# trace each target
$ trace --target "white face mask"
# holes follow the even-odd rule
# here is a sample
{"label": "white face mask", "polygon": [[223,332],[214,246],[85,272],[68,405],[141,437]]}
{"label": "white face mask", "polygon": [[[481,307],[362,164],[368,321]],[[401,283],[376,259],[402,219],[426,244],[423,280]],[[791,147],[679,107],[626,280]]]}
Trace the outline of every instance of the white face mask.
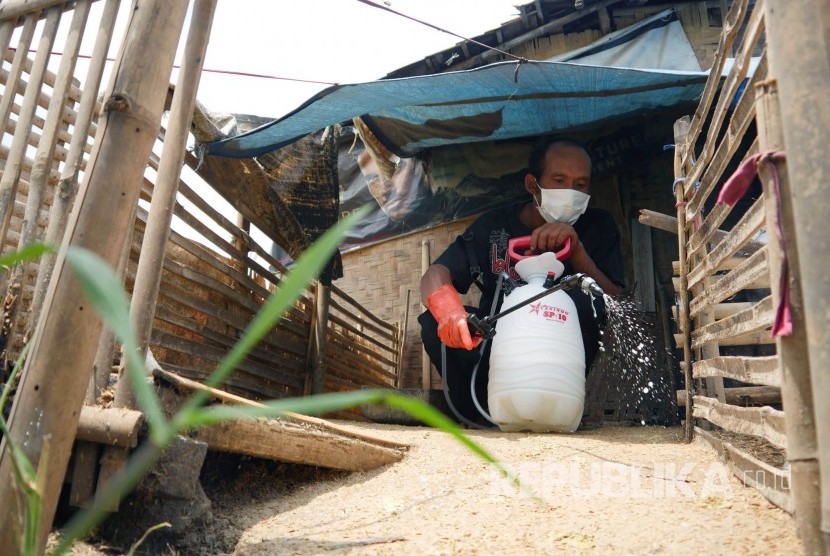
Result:
{"label": "white face mask", "polygon": [[536,205],[540,214],[546,222],[561,222],[573,225],[579,217],[586,211],[590,198],[586,193],[571,189],[546,189],[539,187],[541,198],[541,202]]}

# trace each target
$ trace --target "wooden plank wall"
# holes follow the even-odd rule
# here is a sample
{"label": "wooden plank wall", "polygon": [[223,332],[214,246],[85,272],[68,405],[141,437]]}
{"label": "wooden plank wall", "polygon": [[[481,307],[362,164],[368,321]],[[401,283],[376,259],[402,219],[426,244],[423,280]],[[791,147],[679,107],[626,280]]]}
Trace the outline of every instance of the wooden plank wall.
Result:
{"label": "wooden plank wall", "polygon": [[[776,248],[759,233],[767,227],[765,199],[758,181],[753,193],[733,208],[714,202],[721,186],[742,162],[760,151],[755,127],[765,125],[756,112],[756,86],[768,80],[764,30],[764,3],[735,0],[728,14],[711,75],[696,113],[675,123],[675,162],[680,261],[675,265],[680,334],[675,337],[685,352],[686,390],[682,396],[687,407],[687,431],[712,445],[739,478],[786,511],[793,512],[789,471],[783,467],[784,457],[771,464],[769,453],[783,454],[787,451],[786,417],[781,404],[781,368],[771,333],[776,304],[770,293],[770,249]],[[735,64],[724,79],[719,78],[726,58],[735,54]],[[752,55],[762,51],[761,62],[751,76],[748,72]]]}
{"label": "wooden plank wall", "polygon": [[[252,241],[245,224],[237,224],[236,214],[223,214],[215,208],[216,193],[193,173],[181,176],[173,218],[191,229],[187,236],[174,229],[168,242],[150,347],[161,367],[192,379],[203,380],[235,343],[270,293],[277,288],[286,269],[271,257],[269,250]],[[94,84],[94,90],[81,90],[79,78],[72,78],[67,87],[67,99],[49,146],[40,141],[50,128],[46,111],[52,101],[51,94],[61,76],[46,70],[28,95],[35,101],[31,129],[25,134],[17,128],[32,69],[37,66],[34,50],[43,26],[41,12],[36,11],[1,29],[0,38],[11,45],[3,54],[0,81],[4,88],[0,109],[7,112],[0,151],[0,176],[17,187],[7,190],[11,199],[9,227],[2,246],[4,255],[34,241],[48,240],[47,228],[60,218],[51,212],[59,183],[80,181],[94,140],[101,89],[100,76],[86,76],[85,82]],[[397,384],[402,334],[400,323],[392,324],[370,312],[335,286],[331,294],[331,308],[323,367],[325,391],[355,390],[364,386],[389,387]],[[309,359],[315,284],[311,285],[291,310],[230,377],[226,389],[252,399],[266,399],[308,394],[310,377]],[[5,361],[12,360],[19,354],[37,322],[37,310],[31,310],[37,284],[48,282],[48,268],[36,261],[2,284],[6,298],[4,336],[6,343]],[[128,293],[133,286],[155,180],[158,173],[164,134],[163,128],[148,163],[129,256],[123,272]],[[29,175],[36,166],[35,154],[53,149],[44,190],[33,201],[39,205],[35,236],[20,240],[29,199]],[[91,32],[112,25],[118,16],[118,1],[109,0],[100,21],[89,21]],[[65,20],[74,16],[74,2],[67,2],[48,13],[66,12]],[[7,161],[16,141],[25,141],[20,160]],[[13,181],[6,171],[7,164],[21,167],[19,179]],[[60,225],[50,241],[58,245],[63,231]],[[69,146],[75,135],[81,136],[73,153]],[[75,188],[70,188],[67,195],[70,207]],[[79,121],[86,109],[88,123]],[[120,363],[116,349],[113,364]],[[61,207],[64,218],[69,207]]]}

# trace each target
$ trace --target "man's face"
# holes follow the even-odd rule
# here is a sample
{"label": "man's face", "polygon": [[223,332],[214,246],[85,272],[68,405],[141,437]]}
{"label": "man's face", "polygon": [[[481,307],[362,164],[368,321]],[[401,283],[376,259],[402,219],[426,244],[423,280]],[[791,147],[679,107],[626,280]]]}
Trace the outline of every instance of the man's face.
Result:
{"label": "man's face", "polygon": [[554,144],[546,151],[544,170],[539,178],[529,180],[526,184],[529,193],[533,195],[537,193],[536,187],[547,189],[572,189],[588,194],[590,189],[591,169],[591,160],[582,149],[570,145]]}

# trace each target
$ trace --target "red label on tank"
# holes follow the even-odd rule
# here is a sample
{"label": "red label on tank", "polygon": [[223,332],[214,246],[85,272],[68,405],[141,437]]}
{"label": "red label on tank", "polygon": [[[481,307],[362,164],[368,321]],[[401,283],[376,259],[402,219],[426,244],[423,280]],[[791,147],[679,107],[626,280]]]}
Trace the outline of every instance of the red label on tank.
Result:
{"label": "red label on tank", "polygon": [[569,316],[569,312],[559,307],[550,305],[546,305],[541,302],[529,305],[530,309],[528,313],[538,315],[545,320],[559,322],[566,322]]}

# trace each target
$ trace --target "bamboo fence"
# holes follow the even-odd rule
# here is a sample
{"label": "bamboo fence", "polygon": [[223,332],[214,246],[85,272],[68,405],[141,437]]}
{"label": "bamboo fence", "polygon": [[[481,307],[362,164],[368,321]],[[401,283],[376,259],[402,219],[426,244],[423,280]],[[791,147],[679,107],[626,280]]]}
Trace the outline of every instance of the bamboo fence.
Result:
{"label": "bamboo fence", "polygon": [[[799,194],[784,154],[786,130],[798,123],[782,117],[784,102],[777,90],[785,75],[793,80],[795,73],[784,69],[805,50],[788,50],[790,57],[780,54],[790,39],[781,34],[778,42],[769,30],[787,11],[791,21],[815,12],[807,6],[790,7],[774,0],[735,0],[728,14],[710,77],[694,117],[681,118],[675,125],[675,186],[679,251],[675,282],[678,304],[678,345],[684,349],[686,429],[689,440],[694,434],[714,447],[738,478],[759,490],[771,502],[793,514],[807,554],[824,553],[822,531],[826,539],[828,527],[827,482],[820,488],[820,473],[830,468],[828,457],[819,457],[822,436],[817,437],[818,392],[811,391],[811,374],[826,373],[808,360],[812,331],[804,316],[811,311],[801,289],[810,286],[800,267],[814,255],[796,248],[796,238],[807,231],[794,219],[792,206]],[[738,166],[761,154],[758,171],[763,192],[755,201],[734,207],[714,203],[718,189]],[[788,290],[794,331],[789,335],[773,337],[771,331],[784,290]],[[776,355],[730,353],[731,346],[774,346]],[[750,291],[762,292],[760,301],[735,302],[734,297]],[[762,450],[748,448],[745,439],[761,440]],[[722,80],[726,59],[734,56],[734,64]],[[769,453],[786,453],[786,460],[771,461]],[[748,74],[753,56],[761,58],[755,70]],[[776,55],[781,56],[778,69],[769,67]],[[804,35],[806,31],[789,26],[789,32]],[[760,232],[765,230],[768,241],[757,241]],[[826,28],[812,36],[828,38]],[[827,67],[827,52],[822,51],[823,67]],[[743,385],[724,388],[724,381]]]}
{"label": "bamboo fence", "polygon": [[[131,314],[144,349],[149,349],[164,371],[201,382],[231,349],[270,294],[276,290],[287,269],[252,238],[244,219],[217,210],[217,193],[193,173],[182,173],[190,127],[198,83],[216,0],[194,0],[189,30],[183,29],[188,2],[151,2],[136,4],[128,13],[118,0],[11,0],[0,5],[0,83],[4,86],[0,104],[4,124],[0,146],[0,246],[4,255],[35,242],[78,245],[94,251],[121,273],[132,300]],[[93,311],[84,311],[83,295],[59,253],[13,269],[2,276],[4,362],[13,361],[28,342],[32,345],[9,419],[12,437],[36,439],[24,446],[34,464],[48,457],[49,474],[43,495],[42,543],[53,518],[81,414],[95,421],[94,412],[81,411],[84,400],[91,404],[108,392],[125,412],[136,405],[124,381],[118,380],[113,391],[112,371],[121,370],[119,348]],[[403,336],[402,326],[381,320],[338,288],[312,284],[280,322],[234,371],[224,388],[251,401],[320,392],[395,386],[399,381]],[[86,36],[95,41],[83,79],[76,78],[80,45]],[[186,37],[184,61],[175,87],[169,87],[174,56],[180,37]],[[109,85],[103,88],[107,55],[114,38],[122,43]],[[15,509],[20,501],[11,480],[4,480],[0,495],[4,507]],[[0,552],[13,553],[16,540],[12,528],[0,527]],[[123,38],[113,36],[119,14],[129,13]],[[8,458],[3,450],[0,477],[11,478]],[[280,230],[261,230],[272,241]],[[169,109],[165,127],[161,116]]]}

